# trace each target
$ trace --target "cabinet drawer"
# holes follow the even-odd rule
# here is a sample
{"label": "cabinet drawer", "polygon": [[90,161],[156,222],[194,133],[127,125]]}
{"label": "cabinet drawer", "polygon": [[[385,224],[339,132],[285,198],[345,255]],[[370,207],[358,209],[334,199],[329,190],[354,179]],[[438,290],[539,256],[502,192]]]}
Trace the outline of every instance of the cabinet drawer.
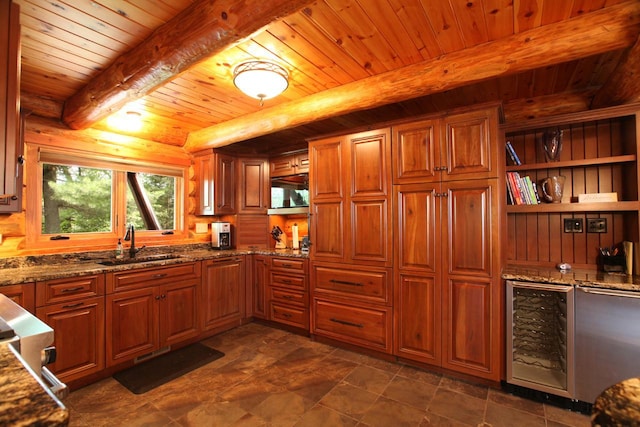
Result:
{"label": "cabinet drawer", "polygon": [[314,300],[314,312],[313,333],[342,341],[388,353],[391,353],[391,324],[392,318],[391,309],[387,307],[375,308],[360,307],[320,300]]}
{"label": "cabinet drawer", "polygon": [[386,270],[371,269],[367,271],[349,270],[319,266],[314,266],[313,274],[315,274],[314,291],[319,294],[325,294],[335,296],[341,296],[350,298],[357,297],[362,300],[385,304],[389,302],[390,294],[389,275]]}
{"label": "cabinet drawer", "polygon": [[307,309],[299,307],[292,307],[272,302],[271,305],[271,313],[270,320],[306,329],[308,329],[308,324],[309,318]]}
{"label": "cabinet drawer", "polygon": [[183,281],[200,277],[199,263],[187,263],[171,266],[147,268],[135,270],[130,270],[121,272],[107,273],[107,293],[111,293],[117,291],[133,289],[150,286],[174,282],[176,280]]}
{"label": "cabinet drawer", "polygon": [[36,305],[39,307],[46,305],[59,303],[72,300],[89,298],[97,296],[104,295],[105,287],[104,274],[94,275],[37,282],[36,287]]}
{"label": "cabinet drawer", "polygon": [[305,290],[307,289],[305,276],[299,275],[290,275],[282,273],[271,271],[271,284],[278,286],[296,288],[296,289]]}
{"label": "cabinet drawer", "polygon": [[306,304],[305,292],[301,292],[284,289],[276,288],[270,288],[270,299],[281,302],[287,304],[294,304],[303,306],[307,305]]}
{"label": "cabinet drawer", "polygon": [[279,269],[287,271],[293,273],[299,273],[303,274],[306,272],[306,268],[307,260],[298,258],[277,258],[273,257],[271,265],[272,269]]}

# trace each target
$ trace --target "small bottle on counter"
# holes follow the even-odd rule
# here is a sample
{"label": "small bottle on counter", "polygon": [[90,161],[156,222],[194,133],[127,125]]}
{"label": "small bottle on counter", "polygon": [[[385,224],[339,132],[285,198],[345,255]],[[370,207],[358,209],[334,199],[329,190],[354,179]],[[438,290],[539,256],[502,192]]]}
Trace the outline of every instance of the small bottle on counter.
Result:
{"label": "small bottle on counter", "polygon": [[123,257],[123,246],[121,240],[122,239],[118,239],[115,254],[116,259],[122,259]]}

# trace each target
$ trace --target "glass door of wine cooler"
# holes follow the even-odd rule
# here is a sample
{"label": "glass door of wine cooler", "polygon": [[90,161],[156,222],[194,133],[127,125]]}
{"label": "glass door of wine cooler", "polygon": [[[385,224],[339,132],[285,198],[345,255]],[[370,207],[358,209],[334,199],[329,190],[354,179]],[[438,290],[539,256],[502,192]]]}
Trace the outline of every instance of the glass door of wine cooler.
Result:
{"label": "glass door of wine cooler", "polygon": [[516,385],[564,397],[573,398],[574,394],[574,286],[507,281],[507,382]]}

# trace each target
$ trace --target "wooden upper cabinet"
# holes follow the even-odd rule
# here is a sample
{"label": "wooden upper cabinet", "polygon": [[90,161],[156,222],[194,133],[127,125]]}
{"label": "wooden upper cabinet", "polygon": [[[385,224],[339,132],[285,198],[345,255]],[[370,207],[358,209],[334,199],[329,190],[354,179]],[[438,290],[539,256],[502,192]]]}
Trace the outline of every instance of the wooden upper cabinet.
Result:
{"label": "wooden upper cabinet", "polygon": [[443,120],[443,128],[445,135],[443,143],[447,145],[441,158],[444,176],[442,180],[454,180],[498,177],[497,167],[498,163],[498,154],[497,134],[498,114],[496,107],[447,116]]}
{"label": "wooden upper cabinet", "polygon": [[237,214],[266,214],[269,206],[270,197],[269,176],[269,163],[267,159],[251,158],[238,158],[238,180],[239,184],[238,193]]}
{"label": "wooden upper cabinet", "polygon": [[497,108],[491,107],[449,115],[444,117],[436,117],[398,125],[393,127],[393,160],[394,170],[393,179],[396,184],[498,177],[497,131],[498,115]]}
{"label": "wooden upper cabinet", "polygon": [[436,171],[439,166],[436,156],[439,152],[439,121],[435,119],[428,119],[400,125],[393,127],[393,157],[394,183],[414,183],[439,180],[439,175]]}
{"label": "wooden upper cabinet", "polygon": [[315,141],[310,148],[310,161],[314,163],[312,167],[313,171],[309,178],[311,198],[314,200],[329,199],[341,199],[343,196],[343,189],[346,178],[344,169],[346,165],[342,148],[344,143],[344,136]]}
{"label": "wooden upper cabinet", "polygon": [[[20,131],[20,28],[19,20],[20,16],[19,4],[9,1],[1,1],[0,6],[0,49],[3,53],[0,57],[0,163],[3,168],[0,178],[0,198],[8,198],[15,197],[23,189],[18,185],[17,168],[20,164],[18,159],[21,142]],[[2,212],[9,212],[7,208]]]}
{"label": "wooden upper cabinet", "polygon": [[351,182],[351,197],[386,197],[388,193],[388,189],[391,184],[390,175],[390,166],[388,163],[391,157],[390,133],[388,128],[380,130],[370,131],[350,136],[348,139],[350,148]]}
{"label": "wooden upper cabinet", "polygon": [[391,211],[390,192],[391,184],[390,165],[391,153],[389,128],[314,141],[310,142],[310,159],[312,163],[310,176],[311,206],[311,254],[313,259],[334,262],[359,263],[382,265],[390,265],[392,256],[391,233]]}
{"label": "wooden upper cabinet", "polygon": [[194,167],[198,185],[196,215],[210,215],[233,214],[236,212],[235,196],[236,186],[236,173],[235,169],[236,159],[231,156],[209,150],[198,153],[194,156]]}
{"label": "wooden upper cabinet", "polygon": [[270,173],[271,177],[277,177],[300,174],[309,172],[309,156],[308,151],[306,151],[275,157],[270,160]]}

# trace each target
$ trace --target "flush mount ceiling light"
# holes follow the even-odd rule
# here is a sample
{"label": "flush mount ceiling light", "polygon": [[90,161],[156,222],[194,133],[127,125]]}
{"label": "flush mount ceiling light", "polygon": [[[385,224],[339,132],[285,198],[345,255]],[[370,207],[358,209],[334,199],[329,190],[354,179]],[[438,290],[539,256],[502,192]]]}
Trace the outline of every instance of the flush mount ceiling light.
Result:
{"label": "flush mount ceiling light", "polygon": [[279,95],[288,88],[288,72],[282,67],[275,63],[267,61],[256,60],[242,63],[235,67],[234,72],[234,84],[240,91],[253,98],[259,99],[262,106],[264,99],[269,99]]}

